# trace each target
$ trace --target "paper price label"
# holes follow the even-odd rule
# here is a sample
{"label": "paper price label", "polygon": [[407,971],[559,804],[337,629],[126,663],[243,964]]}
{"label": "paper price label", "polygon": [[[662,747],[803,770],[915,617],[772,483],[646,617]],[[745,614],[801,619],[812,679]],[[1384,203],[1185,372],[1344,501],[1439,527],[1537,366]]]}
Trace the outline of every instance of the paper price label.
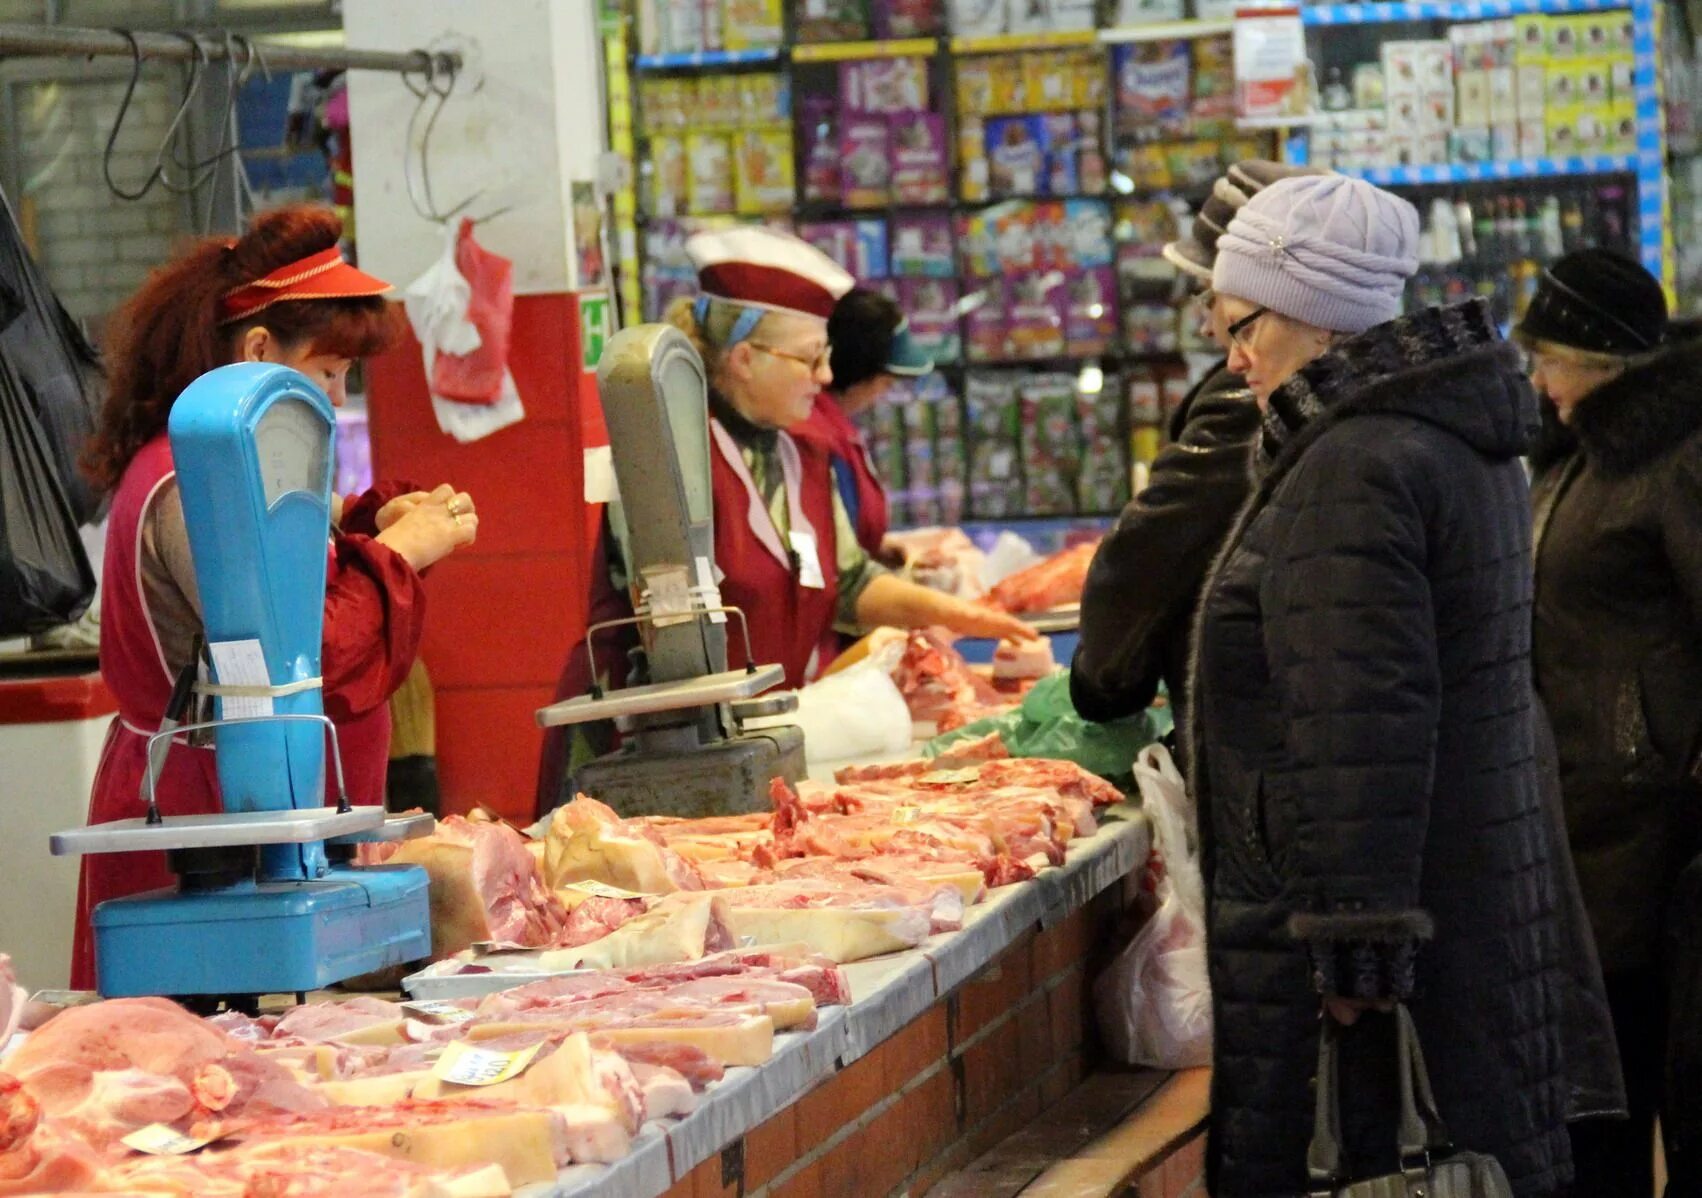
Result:
{"label": "paper price label", "polygon": [[122,1138],[121,1143],[135,1151],[151,1155],[182,1155],[196,1151],[210,1143],[215,1137],[199,1137],[180,1132],[166,1124],[154,1123],[141,1128]]}
{"label": "paper price label", "polygon": [[427,1022],[442,1024],[456,1024],[471,1020],[475,1013],[445,1000],[416,1000],[402,1004],[403,1009]]}
{"label": "paper price label", "polygon": [[890,820],[896,825],[904,825],[917,822],[922,817],[922,809],[914,806],[901,806],[894,809]]}
{"label": "paper price label", "polygon": [[535,1044],[511,1053],[478,1048],[457,1040],[449,1045],[433,1066],[433,1075],[443,1082],[467,1086],[489,1086],[510,1080],[520,1075],[537,1055],[542,1044]]}
{"label": "paper price label", "polygon": [[564,885],[559,889],[568,890],[589,897],[619,900],[640,899],[646,897],[642,894],[592,880],[585,880]]}
{"label": "paper price label", "polygon": [[973,783],[979,780],[980,772],[978,768],[971,767],[953,770],[938,770],[919,776],[918,782],[928,785],[956,785]]}

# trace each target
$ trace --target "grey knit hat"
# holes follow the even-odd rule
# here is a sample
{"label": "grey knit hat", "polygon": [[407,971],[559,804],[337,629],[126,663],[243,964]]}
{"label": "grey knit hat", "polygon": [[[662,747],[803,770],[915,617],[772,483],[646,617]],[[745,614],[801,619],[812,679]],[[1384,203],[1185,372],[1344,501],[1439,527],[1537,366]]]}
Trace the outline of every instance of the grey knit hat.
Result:
{"label": "grey knit hat", "polygon": [[1166,244],[1162,250],[1163,257],[1188,275],[1210,286],[1217,243],[1237,211],[1258,191],[1281,178],[1319,175],[1330,173],[1318,167],[1288,165],[1268,160],[1250,159],[1237,162],[1215,181],[1212,190],[1194,219],[1188,235]]}
{"label": "grey knit hat", "polygon": [[1233,295],[1308,324],[1335,332],[1358,333],[1400,315],[1406,281],[1416,272],[1420,227],[1418,213],[1409,202],[1355,178],[1331,176],[1283,179],[1263,189],[1238,211],[1217,245],[1212,287],[1221,294]]}

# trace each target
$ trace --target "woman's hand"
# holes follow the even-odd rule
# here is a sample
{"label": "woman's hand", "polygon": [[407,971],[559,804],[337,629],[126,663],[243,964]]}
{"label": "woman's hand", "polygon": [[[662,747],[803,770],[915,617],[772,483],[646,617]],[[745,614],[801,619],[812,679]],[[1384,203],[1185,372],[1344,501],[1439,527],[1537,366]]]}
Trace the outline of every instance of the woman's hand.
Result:
{"label": "woman's hand", "polygon": [[404,558],[417,571],[423,571],[463,546],[472,544],[476,539],[479,519],[470,496],[445,484],[403,511],[376,538]]}
{"label": "woman's hand", "polygon": [[[377,529],[381,533],[393,525],[407,513],[424,503],[432,500],[433,492],[415,491],[398,496],[385,504],[379,509],[374,518]],[[438,490],[449,492],[440,501],[446,503],[453,495],[453,488],[446,484]]]}
{"label": "woman's hand", "polygon": [[345,501],[342,495],[333,490],[330,496],[330,524],[333,530],[340,527],[345,506]]}
{"label": "woman's hand", "polygon": [[1352,1026],[1363,1013],[1370,1011],[1385,1013],[1392,1012],[1396,1004],[1391,1000],[1368,1000],[1352,999],[1332,996],[1324,998],[1324,1007],[1327,1015],[1343,1026]]}
{"label": "woman's hand", "polygon": [[1017,617],[992,607],[952,598],[943,623],[952,631],[962,636],[977,638],[1024,641],[1038,640],[1039,633],[1032,626]]}

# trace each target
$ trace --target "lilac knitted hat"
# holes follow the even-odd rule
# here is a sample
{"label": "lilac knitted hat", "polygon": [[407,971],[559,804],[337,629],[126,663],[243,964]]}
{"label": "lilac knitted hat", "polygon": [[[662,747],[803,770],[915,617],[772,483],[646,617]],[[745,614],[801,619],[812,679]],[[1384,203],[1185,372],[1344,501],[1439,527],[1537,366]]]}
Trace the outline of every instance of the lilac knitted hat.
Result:
{"label": "lilac knitted hat", "polygon": [[1401,313],[1405,282],[1416,270],[1420,224],[1412,204],[1361,180],[1337,175],[1283,178],[1260,190],[1237,213],[1218,242],[1212,287],[1220,294],[1234,295],[1310,325],[1336,332],[1357,333],[1397,317]]}

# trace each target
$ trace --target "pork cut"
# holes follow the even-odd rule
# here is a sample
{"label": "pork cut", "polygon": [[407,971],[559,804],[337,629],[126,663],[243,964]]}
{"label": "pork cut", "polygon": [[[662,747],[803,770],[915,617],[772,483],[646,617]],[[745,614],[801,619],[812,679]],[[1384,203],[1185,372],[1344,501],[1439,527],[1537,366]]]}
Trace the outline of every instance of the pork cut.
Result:
{"label": "pork cut", "polygon": [[587,796],[581,795],[556,810],[550,821],[545,843],[545,865],[549,887],[558,889],[575,882],[597,882],[640,894],[664,894],[679,890],[703,890],[703,880],[691,863],[669,848],[664,838],[648,825],[623,821],[609,806]]}
{"label": "pork cut", "polygon": [[1007,577],[993,587],[985,601],[1012,614],[1042,612],[1080,602],[1089,568],[1099,544],[1094,541],[1074,546]]}

